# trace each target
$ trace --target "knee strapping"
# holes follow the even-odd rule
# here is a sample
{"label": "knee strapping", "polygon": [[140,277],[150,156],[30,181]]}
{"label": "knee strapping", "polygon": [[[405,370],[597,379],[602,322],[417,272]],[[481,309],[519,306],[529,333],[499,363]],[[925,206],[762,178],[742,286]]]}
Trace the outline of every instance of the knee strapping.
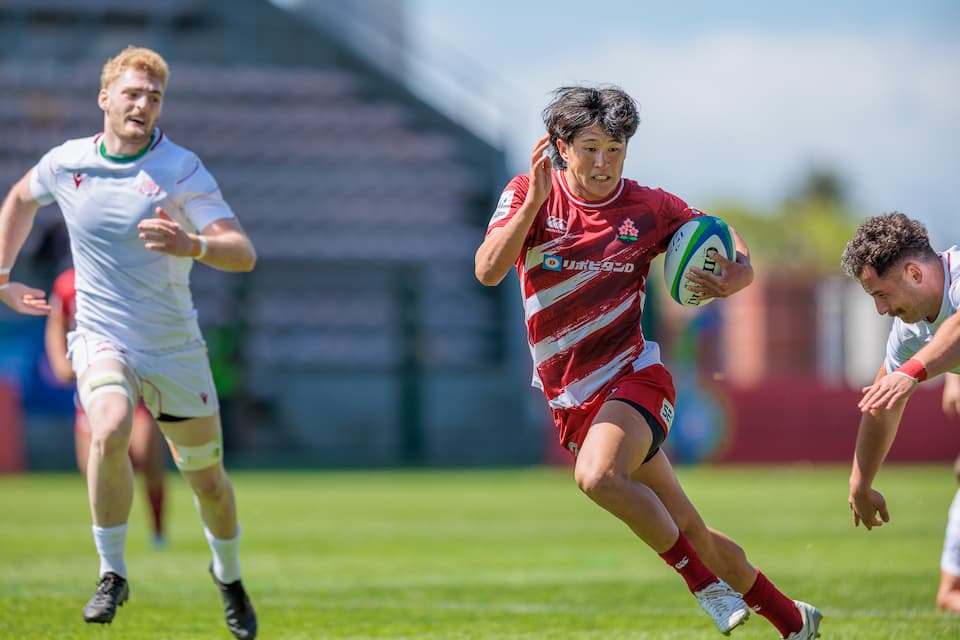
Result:
{"label": "knee strapping", "polygon": [[168,438],[167,440],[176,465],[181,471],[194,471],[204,469],[219,463],[223,457],[222,438],[197,446],[178,445]]}
{"label": "knee strapping", "polygon": [[133,391],[125,376],[117,372],[106,372],[92,377],[84,382],[78,390],[81,403],[85,410],[89,407],[89,403],[96,397],[109,393],[124,395],[132,407],[135,403]]}

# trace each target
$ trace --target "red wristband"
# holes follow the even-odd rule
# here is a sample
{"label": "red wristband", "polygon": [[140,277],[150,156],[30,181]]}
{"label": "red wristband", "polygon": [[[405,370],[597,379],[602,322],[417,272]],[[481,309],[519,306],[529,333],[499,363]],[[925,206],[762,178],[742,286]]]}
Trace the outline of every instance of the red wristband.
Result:
{"label": "red wristband", "polygon": [[914,378],[919,382],[927,379],[927,371],[924,364],[917,359],[911,358],[895,370],[896,371],[910,376]]}

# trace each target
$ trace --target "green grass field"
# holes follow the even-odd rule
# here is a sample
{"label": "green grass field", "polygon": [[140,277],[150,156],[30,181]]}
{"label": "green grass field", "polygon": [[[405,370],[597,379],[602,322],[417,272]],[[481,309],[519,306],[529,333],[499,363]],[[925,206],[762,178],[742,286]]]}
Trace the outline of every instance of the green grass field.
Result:
{"label": "green grass field", "polygon": [[[262,639],[375,638],[648,640],[721,638],[674,572],[619,523],[581,496],[564,468],[481,471],[396,471],[233,473],[240,501],[244,577],[259,613]],[[681,480],[709,523],[727,532],[745,546],[752,561],[790,595],[816,603],[827,617],[821,629],[824,639],[960,639],[960,616],[938,614],[933,605],[946,512],[955,487],[950,469],[945,466],[885,468],[879,483],[891,506],[893,522],[871,533],[852,527],[846,502],[846,469],[837,467],[726,468],[702,467],[680,469]],[[97,565],[82,480],[77,475],[25,475],[0,478],[0,639],[228,639],[217,594],[206,572],[209,554],[186,486],[178,477],[170,476],[168,548],[151,549],[139,487],[127,545],[132,596],[109,627],[85,625],[79,611],[94,589]],[[756,616],[732,636],[744,640],[779,637],[766,621]]]}

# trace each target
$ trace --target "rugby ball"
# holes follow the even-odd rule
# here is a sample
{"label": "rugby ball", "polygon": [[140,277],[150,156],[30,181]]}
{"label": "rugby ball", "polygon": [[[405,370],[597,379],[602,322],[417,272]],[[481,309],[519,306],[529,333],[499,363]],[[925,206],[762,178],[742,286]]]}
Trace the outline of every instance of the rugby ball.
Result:
{"label": "rugby ball", "polygon": [[682,225],[673,235],[665,252],[664,267],[665,282],[671,297],[681,305],[694,307],[703,306],[715,298],[702,299],[700,294],[687,289],[687,277],[693,267],[719,274],[721,266],[707,253],[711,250],[715,250],[725,258],[730,259],[735,253],[732,234],[727,224],[718,218],[711,216],[699,216]]}

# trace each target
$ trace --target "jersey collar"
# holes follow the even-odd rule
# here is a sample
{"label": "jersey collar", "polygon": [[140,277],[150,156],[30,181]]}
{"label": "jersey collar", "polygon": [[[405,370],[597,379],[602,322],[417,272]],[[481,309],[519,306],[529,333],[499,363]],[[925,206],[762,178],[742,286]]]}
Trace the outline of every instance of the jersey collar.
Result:
{"label": "jersey collar", "polygon": [[119,163],[129,163],[140,159],[149,151],[153,150],[159,144],[163,137],[162,129],[156,128],[151,135],[151,138],[147,145],[137,153],[132,155],[111,155],[106,152],[105,145],[102,134],[95,139],[95,143],[100,142],[97,145],[97,151],[100,157],[112,162]]}

